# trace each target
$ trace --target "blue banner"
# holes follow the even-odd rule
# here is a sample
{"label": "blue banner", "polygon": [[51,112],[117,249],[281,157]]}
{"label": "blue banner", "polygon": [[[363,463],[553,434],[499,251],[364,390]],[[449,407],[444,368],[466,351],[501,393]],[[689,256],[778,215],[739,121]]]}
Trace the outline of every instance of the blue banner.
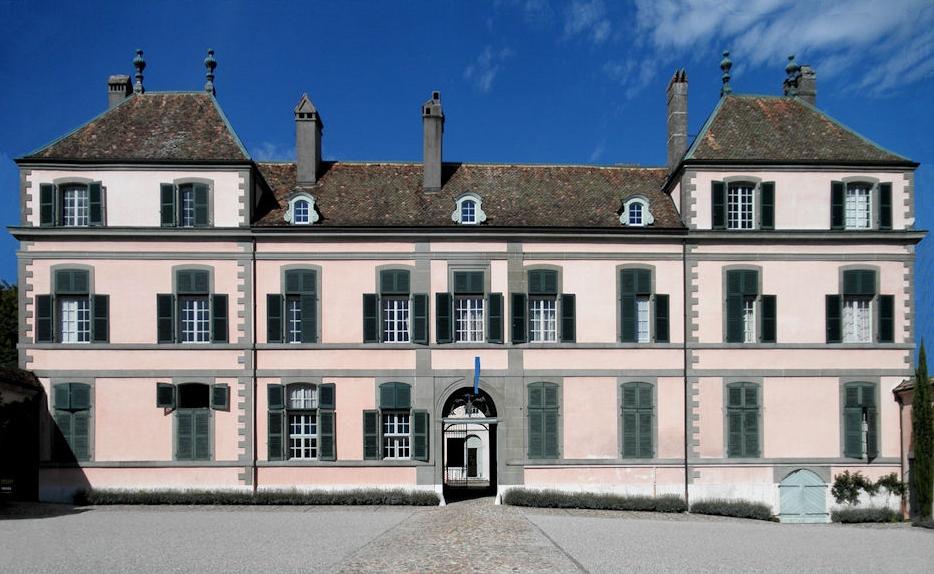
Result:
{"label": "blue banner", "polygon": [[473,392],[474,396],[477,396],[479,392],[480,372],[480,357],[475,355],[474,370],[474,381]]}

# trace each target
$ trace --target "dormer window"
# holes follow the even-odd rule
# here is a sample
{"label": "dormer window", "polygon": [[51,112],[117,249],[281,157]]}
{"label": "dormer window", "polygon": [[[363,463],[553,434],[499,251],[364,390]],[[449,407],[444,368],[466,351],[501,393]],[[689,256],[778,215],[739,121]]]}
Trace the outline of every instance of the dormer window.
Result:
{"label": "dormer window", "polygon": [[482,211],[481,199],[478,195],[471,193],[463,195],[457,199],[455,211],[453,212],[451,217],[454,222],[467,225],[476,225],[482,223],[486,220],[486,214]]}
{"label": "dormer window", "polygon": [[654,223],[654,218],[648,207],[648,203],[643,197],[636,197],[628,200],[624,203],[623,209],[619,219],[621,224],[628,226],[637,227],[649,225]]}
{"label": "dormer window", "polygon": [[298,193],[289,202],[289,206],[285,214],[285,221],[297,225],[310,225],[316,223],[320,217],[315,208],[315,198],[309,194],[303,193]]}

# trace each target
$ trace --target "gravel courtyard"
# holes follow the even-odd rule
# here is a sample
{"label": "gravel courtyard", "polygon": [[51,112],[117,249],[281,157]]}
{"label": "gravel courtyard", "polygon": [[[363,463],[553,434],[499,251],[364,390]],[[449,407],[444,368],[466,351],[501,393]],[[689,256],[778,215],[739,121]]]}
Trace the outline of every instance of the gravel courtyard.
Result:
{"label": "gravel courtyard", "polygon": [[694,516],[527,509],[492,505],[490,498],[430,508],[386,507],[98,507],[83,509],[40,507],[40,512],[0,512],[0,572],[260,572],[788,572],[851,572],[928,571],[934,561],[934,531],[900,526],[781,525],[751,521]]}

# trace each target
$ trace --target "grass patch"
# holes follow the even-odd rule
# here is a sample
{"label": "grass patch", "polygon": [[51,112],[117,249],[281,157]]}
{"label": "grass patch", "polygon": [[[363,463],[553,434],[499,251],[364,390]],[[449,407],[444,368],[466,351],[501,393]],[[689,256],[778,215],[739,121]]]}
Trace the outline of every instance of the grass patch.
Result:
{"label": "grass patch", "polygon": [[76,494],[75,503],[79,505],[261,505],[386,505],[437,506],[440,501],[436,493],[432,491],[365,489],[334,491],[262,490],[254,494],[242,491],[200,490],[105,490],[89,489]]}
{"label": "grass patch", "polygon": [[696,514],[713,515],[769,521],[773,519],[771,508],[767,505],[763,503],[744,500],[722,499],[710,499],[696,502],[691,505],[691,512]]}
{"label": "grass patch", "polygon": [[903,519],[900,513],[889,508],[868,507],[866,508],[846,508],[835,510],[831,512],[831,521],[839,523],[883,523],[902,522]]}
{"label": "grass patch", "polygon": [[672,513],[684,512],[687,508],[682,498],[675,495],[649,496],[607,494],[580,492],[568,492],[553,490],[542,490],[519,488],[511,488],[503,496],[503,503],[516,506],[547,508],[565,508],[632,511],[648,511]]}

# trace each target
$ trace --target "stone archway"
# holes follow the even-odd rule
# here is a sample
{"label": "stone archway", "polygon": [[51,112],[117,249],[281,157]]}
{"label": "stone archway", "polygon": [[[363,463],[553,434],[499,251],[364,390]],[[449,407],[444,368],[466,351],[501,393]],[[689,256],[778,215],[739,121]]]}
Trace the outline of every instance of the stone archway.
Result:
{"label": "stone archway", "polygon": [[481,388],[475,396],[471,387],[464,387],[456,390],[448,397],[442,409],[442,472],[444,488],[448,491],[454,489],[463,494],[468,491],[480,496],[496,489],[496,406],[491,396]]}

